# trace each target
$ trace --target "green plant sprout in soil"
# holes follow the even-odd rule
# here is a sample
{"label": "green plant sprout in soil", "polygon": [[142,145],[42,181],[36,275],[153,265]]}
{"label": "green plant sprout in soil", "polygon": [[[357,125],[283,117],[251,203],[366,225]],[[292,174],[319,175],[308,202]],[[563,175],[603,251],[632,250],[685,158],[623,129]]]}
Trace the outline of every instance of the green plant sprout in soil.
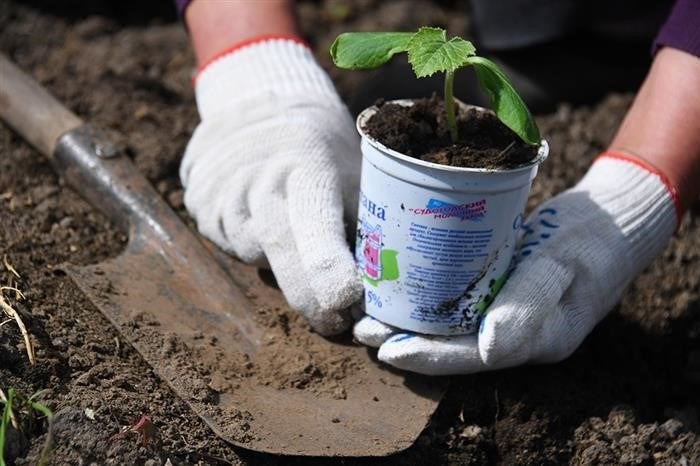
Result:
{"label": "green plant sprout in soil", "polygon": [[42,394],[42,390],[29,397],[23,396],[12,388],[8,389],[7,397],[1,389],[0,392],[0,401],[4,406],[0,420],[0,466],[6,466],[5,457],[5,446],[8,436],[8,430],[11,426],[17,430],[30,429],[33,423],[37,421],[39,415],[43,415],[47,420],[49,425],[46,440],[41,452],[38,462],[39,465],[47,464],[52,442],[52,432],[51,425],[53,417],[52,411],[44,405],[35,400]]}
{"label": "green plant sprout in soil", "polygon": [[445,73],[444,88],[444,101],[451,141],[456,144],[459,140],[453,93],[454,74],[458,69],[470,66],[474,69],[481,87],[490,98],[492,108],[499,120],[514,132],[527,144],[536,145],[540,143],[540,134],[534,119],[524,103],[506,76],[494,62],[476,55],[476,50],[472,43],[459,37],[447,39],[445,30],[434,27],[422,27],[416,32],[350,32],[339,35],[330,48],[331,56],[336,66],[344,69],[363,70],[379,67],[390,60],[395,54],[405,52],[417,78],[430,77],[439,72]]}

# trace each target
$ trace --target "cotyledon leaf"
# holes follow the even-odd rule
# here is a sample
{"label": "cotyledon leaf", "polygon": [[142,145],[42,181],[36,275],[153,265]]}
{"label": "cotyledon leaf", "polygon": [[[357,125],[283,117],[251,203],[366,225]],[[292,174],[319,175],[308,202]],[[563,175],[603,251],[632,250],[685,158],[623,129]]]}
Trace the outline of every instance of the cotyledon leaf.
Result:
{"label": "cotyledon leaf", "polygon": [[482,57],[472,56],[467,59],[467,63],[473,66],[481,87],[489,96],[491,100],[491,107],[501,121],[518,135],[525,142],[532,145],[538,145],[541,140],[538,128],[529,110],[506,76],[494,62]]}

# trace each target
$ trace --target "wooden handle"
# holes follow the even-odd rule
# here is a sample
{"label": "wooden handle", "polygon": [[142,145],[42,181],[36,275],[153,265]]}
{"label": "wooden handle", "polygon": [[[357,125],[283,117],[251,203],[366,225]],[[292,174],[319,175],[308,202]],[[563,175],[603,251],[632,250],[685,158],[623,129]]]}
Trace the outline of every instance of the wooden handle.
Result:
{"label": "wooden handle", "polygon": [[0,52],[0,118],[15,130],[24,138],[47,157],[51,157],[59,137],[68,131],[82,125],[82,120],[65,107],[33,79],[18,68]]}

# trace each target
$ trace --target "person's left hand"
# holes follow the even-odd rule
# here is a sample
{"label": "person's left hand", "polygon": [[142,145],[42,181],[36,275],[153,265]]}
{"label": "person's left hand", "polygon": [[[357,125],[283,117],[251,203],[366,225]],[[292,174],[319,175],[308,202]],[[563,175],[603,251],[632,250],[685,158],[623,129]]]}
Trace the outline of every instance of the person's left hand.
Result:
{"label": "person's left hand", "polygon": [[517,266],[485,315],[478,335],[446,337],[415,335],[389,326],[369,316],[364,317],[355,324],[354,333],[356,340],[369,346],[379,347],[378,359],[399,368],[429,375],[463,374],[506,368],[528,363],[556,362],[568,357],[581,343],[591,330],[617,303],[626,287],[662,250],[673,233],[679,211],[675,192],[664,176],[637,160],[617,154],[606,153],[598,159],[580,183],[536,208],[524,224]]}

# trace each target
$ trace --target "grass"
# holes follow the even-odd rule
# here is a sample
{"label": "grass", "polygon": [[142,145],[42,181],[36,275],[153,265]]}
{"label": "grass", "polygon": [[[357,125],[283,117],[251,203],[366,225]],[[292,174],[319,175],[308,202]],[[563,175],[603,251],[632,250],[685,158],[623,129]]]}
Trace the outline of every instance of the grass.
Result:
{"label": "grass", "polygon": [[0,389],[0,399],[4,404],[2,415],[0,419],[0,466],[6,466],[5,457],[5,445],[10,424],[17,430],[21,430],[23,421],[27,424],[38,415],[44,415],[48,422],[48,428],[47,437],[37,462],[38,465],[44,465],[48,463],[49,456],[52,444],[52,425],[53,413],[48,407],[35,400],[41,395],[42,391],[36,393],[29,397],[25,397],[18,393],[13,388],[9,388],[7,396]]}
{"label": "grass", "polygon": [[10,388],[8,397],[3,396],[3,400],[5,404],[0,422],[0,466],[6,466],[5,459],[4,461],[5,453],[4,455],[5,447],[6,435],[9,424],[12,417],[12,407],[14,395],[14,390]]}

